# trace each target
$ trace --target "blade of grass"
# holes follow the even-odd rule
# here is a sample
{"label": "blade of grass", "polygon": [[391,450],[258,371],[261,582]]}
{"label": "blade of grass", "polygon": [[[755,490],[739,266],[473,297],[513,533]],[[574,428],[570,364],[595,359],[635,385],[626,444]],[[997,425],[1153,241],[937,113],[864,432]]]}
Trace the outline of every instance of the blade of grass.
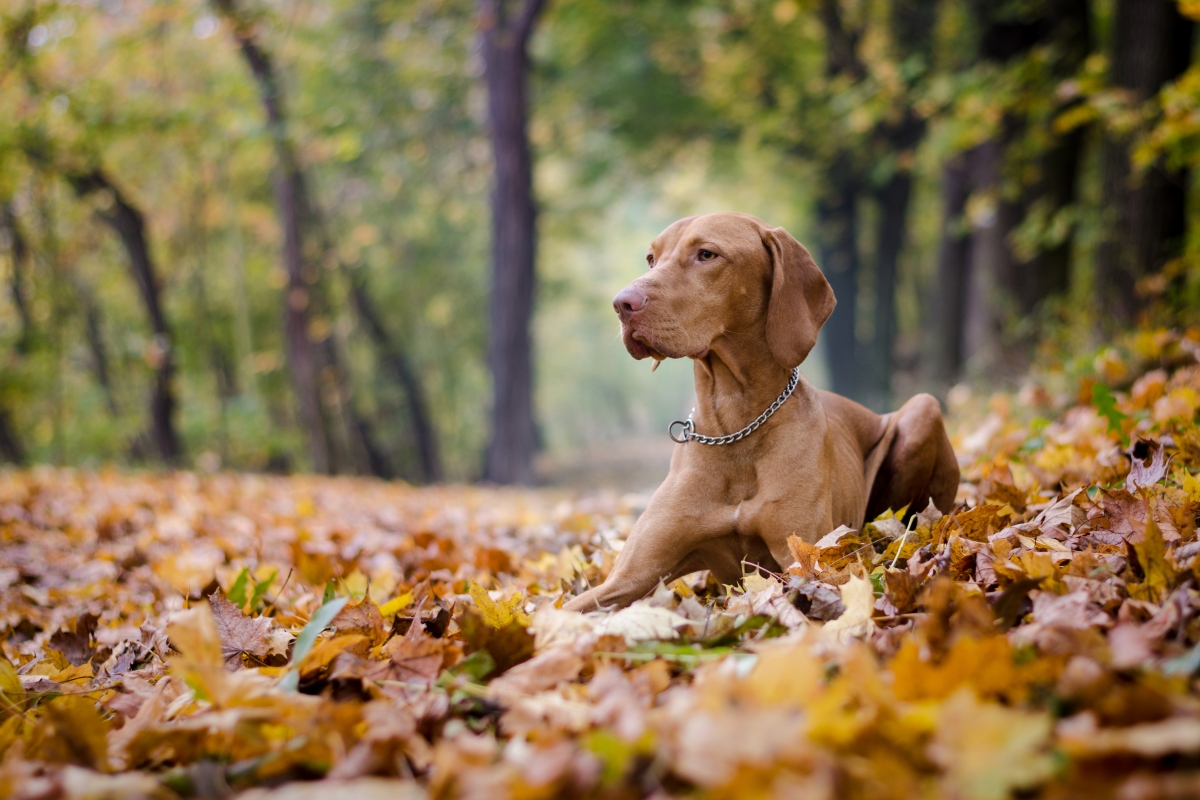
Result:
{"label": "blade of grass", "polygon": [[334,598],[320,607],[304,627],[296,640],[292,653],[292,668],[284,675],[278,686],[285,691],[294,691],[298,689],[299,675],[298,666],[312,649],[317,636],[321,633],[348,602],[348,597]]}

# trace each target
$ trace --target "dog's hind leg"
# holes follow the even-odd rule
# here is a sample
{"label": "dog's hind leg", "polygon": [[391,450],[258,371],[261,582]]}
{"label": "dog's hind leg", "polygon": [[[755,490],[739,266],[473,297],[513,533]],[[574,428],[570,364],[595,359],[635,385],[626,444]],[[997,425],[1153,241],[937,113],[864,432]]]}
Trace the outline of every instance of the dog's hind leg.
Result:
{"label": "dog's hind leg", "polygon": [[910,513],[922,511],[931,499],[939,510],[948,513],[953,505],[960,478],[959,466],[945,429],[939,403],[932,395],[922,394],[913,397],[891,416],[888,430],[879,446],[887,448],[871,485],[865,520],[870,521],[888,509],[897,510],[907,505]]}

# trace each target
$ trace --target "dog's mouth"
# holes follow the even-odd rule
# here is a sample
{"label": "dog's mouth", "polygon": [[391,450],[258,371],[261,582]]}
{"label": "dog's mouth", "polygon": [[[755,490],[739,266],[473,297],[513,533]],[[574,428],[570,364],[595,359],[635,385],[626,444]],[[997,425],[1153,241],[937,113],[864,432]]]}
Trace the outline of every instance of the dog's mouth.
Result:
{"label": "dog's mouth", "polygon": [[659,361],[664,360],[670,356],[663,353],[654,346],[643,332],[634,329],[630,326],[624,326],[623,331],[623,341],[628,352],[634,359],[639,360],[652,357]]}

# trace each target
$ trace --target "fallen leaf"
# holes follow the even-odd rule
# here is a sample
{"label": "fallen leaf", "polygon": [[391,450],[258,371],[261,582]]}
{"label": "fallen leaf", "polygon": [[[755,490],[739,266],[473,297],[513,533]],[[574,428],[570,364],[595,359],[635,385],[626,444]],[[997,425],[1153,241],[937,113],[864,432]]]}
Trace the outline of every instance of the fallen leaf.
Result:
{"label": "fallen leaf", "polygon": [[209,603],[220,640],[222,654],[226,667],[230,669],[237,669],[243,666],[242,655],[248,655],[259,663],[270,653],[272,644],[269,637],[273,626],[271,620],[265,617],[251,618],[247,616],[237,607],[219,594],[214,594],[209,597]]}
{"label": "fallen leaf", "polygon": [[994,703],[980,702],[969,689],[961,689],[944,703],[929,751],[930,758],[944,770],[943,784],[949,795],[971,800],[1006,800],[1012,791],[1034,787],[1052,773],[1053,763],[1050,752],[1052,722],[1047,714],[1009,709]]}
{"label": "fallen leaf", "polygon": [[[1129,452],[1131,464],[1130,471],[1126,479],[1126,489],[1130,492],[1136,492],[1141,488],[1155,485],[1166,476],[1169,466],[1170,459],[1166,458],[1163,444],[1159,441],[1140,439]],[[1134,453],[1144,445],[1148,452],[1146,456],[1140,458]]]}

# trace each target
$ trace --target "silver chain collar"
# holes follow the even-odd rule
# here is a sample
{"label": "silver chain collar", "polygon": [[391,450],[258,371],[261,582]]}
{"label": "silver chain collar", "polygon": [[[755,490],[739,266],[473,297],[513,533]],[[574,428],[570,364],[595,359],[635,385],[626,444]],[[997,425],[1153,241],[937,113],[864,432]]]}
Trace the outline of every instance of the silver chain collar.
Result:
{"label": "silver chain collar", "polygon": [[[692,417],[694,408],[685,421],[677,420],[671,423],[668,428],[668,435],[675,442],[685,444],[690,440],[706,445],[724,445],[739,441],[752,433],[776,412],[791,395],[798,384],[801,368],[797,366],[792,372],[787,386],[775,401],[757,418],[741,430],[728,435],[717,437],[707,436],[696,433]],[[681,426],[681,434],[677,437],[673,430],[677,426]]]}

